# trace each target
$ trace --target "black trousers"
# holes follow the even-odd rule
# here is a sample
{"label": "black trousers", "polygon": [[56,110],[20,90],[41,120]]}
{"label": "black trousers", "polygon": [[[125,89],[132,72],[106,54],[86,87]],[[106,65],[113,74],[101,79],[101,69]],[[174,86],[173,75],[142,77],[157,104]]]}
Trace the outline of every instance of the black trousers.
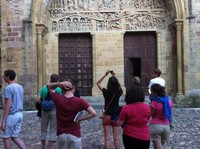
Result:
{"label": "black trousers", "polygon": [[123,141],[125,149],[149,149],[150,145],[150,140],[147,141],[138,139],[128,136],[124,134],[123,135]]}

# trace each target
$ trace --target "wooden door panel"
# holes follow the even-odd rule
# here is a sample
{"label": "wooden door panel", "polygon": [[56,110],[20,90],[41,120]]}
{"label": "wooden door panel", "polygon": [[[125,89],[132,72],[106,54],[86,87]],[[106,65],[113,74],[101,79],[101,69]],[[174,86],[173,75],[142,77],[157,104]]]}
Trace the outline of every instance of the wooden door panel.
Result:
{"label": "wooden door panel", "polygon": [[60,34],[59,37],[59,74],[61,78],[61,79],[65,79],[69,78],[78,81],[78,88],[80,91],[80,95],[85,96],[92,95],[92,44],[92,39],[90,34]]}
{"label": "wooden door panel", "polygon": [[[128,87],[129,87],[132,81],[133,76],[135,75],[134,73],[136,68],[133,67],[138,65],[133,63],[130,59],[137,58],[141,59],[141,64],[139,64],[141,68],[141,72],[140,76],[142,85],[147,88],[151,76],[151,72],[157,65],[157,53],[156,36],[155,32],[131,32],[127,33],[126,32],[124,39],[124,59],[125,65],[125,86]],[[137,69],[139,68],[138,66]]]}

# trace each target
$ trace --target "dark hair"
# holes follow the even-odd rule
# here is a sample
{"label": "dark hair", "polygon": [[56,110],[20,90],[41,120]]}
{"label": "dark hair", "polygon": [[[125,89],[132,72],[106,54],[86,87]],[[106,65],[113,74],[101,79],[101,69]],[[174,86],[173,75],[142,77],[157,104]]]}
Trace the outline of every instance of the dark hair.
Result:
{"label": "dark hair", "polygon": [[75,89],[74,96],[81,98],[80,97],[80,92],[77,87],[77,85],[78,81],[74,79],[69,79],[65,80],[68,81],[72,83],[72,87],[73,85]]}
{"label": "dark hair", "polygon": [[165,87],[164,87],[159,84],[153,84],[151,87],[151,91],[152,93],[156,93],[157,96],[162,97],[166,96]]}
{"label": "dark hair", "polygon": [[162,72],[161,71],[159,68],[156,68],[152,71],[159,76],[160,76]]}
{"label": "dark hair", "polygon": [[115,76],[111,76],[108,81],[107,87],[108,91],[112,94],[114,94],[115,91],[120,90],[122,95],[123,91],[121,88],[120,84],[118,80]]}
{"label": "dark hair", "polygon": [[7,78],[8,76],[10,80],[13,81],[15,79],[16,75],[15,71],[13,70],[6,70],[5,69],[4,74]]}
{"label": "dark hair", "polygon": [[145,98],[145,92],[144,88],[143,88],[140,86],[133,86],[129,88],[126,92],[125,100],[126,104],[129,104],[137,102],[144,102]]}
{"label": "dark hair", "polygon": [[77,83],[77,81],[73,79],[67,79],[66,81],[72,82],[71,83],[72,85],[76,87]]}
{"label": "dark hair", "polygon": [[50,80],[52,83],[60,81],[59,80],[59,75],[55,74],[53,74],[50,76]]}
{"label": "dark hair", "polygon": [[72,86],[72,88],[68,87],[64,88],[63,87],[61,88],[64,92],[68,91],[72,91],[73,87],[73,86],[76,87],[75,85],[76,85],[74,80],[72,79],[66,79],[65,81],[71,82]]}

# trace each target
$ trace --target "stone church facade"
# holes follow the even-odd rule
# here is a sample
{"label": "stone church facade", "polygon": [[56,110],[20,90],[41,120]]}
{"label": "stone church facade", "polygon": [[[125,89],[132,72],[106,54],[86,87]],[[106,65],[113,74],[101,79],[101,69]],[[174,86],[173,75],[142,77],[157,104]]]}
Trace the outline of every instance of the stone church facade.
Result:
{"label": "stone church facade", "polygon": [[[96,86],[96,81],[104,74],[107,69],[113,69],[121,84],[124,89],[130,86],[131,80],[133,76],[140,76],[143,86],[147,86],[149,81],[152,69],[158,66],[162,71],[162,76],[166,81],[166,89],[168,94],[177,98],[177,102],[182,97],[187,96],[195,89],[200,89],[200,16],[200,0],[1,0],[1,75],[5,69],[14,69],[17,73],[17,81],[24,86],[26,99],[35,99],[39,90],[45,83],[49,81],[49,76],[53,73],[58,73],[61,77],[61,79],[72,78],[78,81],[78,86],[83,96],[96,96],[101,94]],[[105,86],[108,81],[104,81]]]}

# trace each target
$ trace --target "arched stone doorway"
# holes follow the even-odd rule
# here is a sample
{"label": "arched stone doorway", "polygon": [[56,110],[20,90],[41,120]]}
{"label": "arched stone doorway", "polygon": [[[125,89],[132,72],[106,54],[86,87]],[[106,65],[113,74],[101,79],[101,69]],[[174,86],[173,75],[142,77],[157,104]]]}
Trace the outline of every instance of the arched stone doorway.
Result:
{"label": "arched stone doorway", "polygon": [[[135,16],[127,17],[130,23],[123,24],[123,18],[121,24],[120,19],[122,15],[113,13],[110,8],[115,7],[118,3],[111,3],[114,1],[109,1],[106,3],[98,1],[98,5],[91,2],[95,2],[90,0],[87,6],[86,1],[82,1],[85,3],[76,3],[79,1],[74,1],[76,5],[70,5],[70,3],[64,5],[55,11],[51,10],[52,5],[56,6],[64,4],[65,1],[55,0],[47,0],[45,1],[39,1],[35,2],[34,13],[34,20],[36,20],[37,24],[42,24],[48,28],[49,32],[44,36],[44,40],[51,42],[50,43],[54,40],[47,40],[53,36],[55,40],[59,33],[70,32],[72,33],[77,31],[84,32],[86,31],[91,33],[93,36],[93,57],[95,60],[93,64],[93,94],[98,94],[98,92],[95,88],[95,84],[96,80],[103,72],[98,72],[101,70],[112,67],[116,69],[119,74],[120,81],[124,82],[123,77],[124,71],[123,68],[125,67],[120,64],[116,67],[115,67],[116,63],[123,63],[124,59],[119,56],[118,61],[114,61],[115,64],[109,63],[110,67],[106,65],[99,64],[98,56],[99,50],[102,51],[98,46],[99,41],[103,36],[99,36],[99,32],[111,31],[112,33],[115,32],[111,38],[114,40],[119,40],[121,44],[116,47],[117,50],[115,52],[124,54],[120,51],[122,51],[123,47],[123,43],[124,31],[128,30],[135,31],[143,31],[147,29],[145,28],[133,28],[135,25],[131,23],[138,23],[141,21],[135,22],[130,20]],[[184,36],[183,27],[183,22],[185,3],[181,0],[173,0],[169,1],[163,0],[164,1],[159,0],[155,1],[147,0],[154,6],[159,6],[159,4],[164,4],[168,10],[167,23],[167,28],[170,29],[170,26],[174,26],[175,32],[176,43],[175,44],[171,41],[167,42],[171,44],[167,46],[163,42],[167,39],[162,36],[172,37],[167,35],[168,33],[156,28],[154,30],[157,34],[157,66],[160,67],[163,72],[163,77],[169,82],[167,87],[171,89],[168,90],[173,90],[174,94],[182,95],[184,90],[183,69],[183,59],[184,54],[183,43]],[[94,12],[92,13],[94,19],[88,19],[88,16],[83,17],[82,27],[78,26],[77,30],[69,30],[73,27],[68,27],[63,28],[63,23],[71,18],[77,16],[69,13],[74,10],[80,8],[82,11],[90,8],[89,6],[93,6],[92,8],[97,8],[102,9],[106,8],[109,10],[106,15],[102,13]],[[58,42],[54,41],[50,48],[50,46],[46,44],[43,44],[42,51],[49,50],[45,53],[50,56],[51,54],[48,52],[53,52],[58,55],[55,49],[58,47]],[[170,58],[169,63],[173,67],[166,66],[164,61],[168,58],[164,59],[163,58],[167,54],[172,54],[172,45],[177,45],[176,46],[174,55],[175,59]],[[135,2],[131,3],[126,3],[122,5],[118,5],[119,12],[132,5],[136,7],[143,7],[142,2],[137,5],[133,4]],[[49,67],[43,71],[38,71],[38,76],[46,76],[47,72],[49,72]],[[38,77],[38,84],[42,81],[45,77],[41,78]],[[62,10],[68,10],[65,15],[61,14]],[[128,15],[129,11],[124,11],[123,16]],[[118,38],[114,39],[114,34],[117,34]],[[168,47],[171,51],[166,52]],[[153,29],[146,27],[150,31]],[[160,10],[163,10],[161,5],[160,6]],[[111,59],[114,59],[114,56],[111,56]],[[113,17],[116,19],[108,19]],[[175,81],[177,85],[173,85]],[[88,11],[88,15],[91,16],[91,15]],[[81,15],[76,17],[80,17],[81,22]],[[52,16],[55,19],[51,19]],[[42,53],[44,56],[45,52]],[[58,57],[54,60],[56,61]],[[126,2],[125,0],[122,2]],[[96,22],[94,21],[96,18]],[[176,72],[174,75],[174,71]]]}

